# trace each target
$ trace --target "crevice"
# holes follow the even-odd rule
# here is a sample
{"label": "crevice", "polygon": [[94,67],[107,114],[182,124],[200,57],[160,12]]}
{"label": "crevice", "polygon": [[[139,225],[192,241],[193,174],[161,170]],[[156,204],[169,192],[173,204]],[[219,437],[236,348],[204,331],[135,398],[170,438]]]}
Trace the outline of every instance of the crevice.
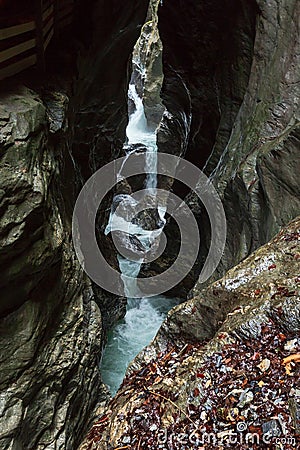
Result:
{"label": "crevice", "polygon": [[[229,0],[222,2],[214,0],[208,0],[198,4],[192,1],[182,2],[171,0],[159,8],[159,28],[163,46],[163,63],[165,80],[162,92],[163,101],[169,111],[174,114],[178,113],[180,109],[185,110],[174,88],[173,72],[180,74],[192,98],[191,111],[192,118],[185,158],[192,162],[201,169],[206,165],[206,170],[209,174],[214,168],[228,141],[235,118],[244,97],[248,82],[252,61],[255,34],[256,16],[258,11],[255,1]],[[210,156],[210,163],[206,163]],[[176,33],[171,32],[176,29]]]}

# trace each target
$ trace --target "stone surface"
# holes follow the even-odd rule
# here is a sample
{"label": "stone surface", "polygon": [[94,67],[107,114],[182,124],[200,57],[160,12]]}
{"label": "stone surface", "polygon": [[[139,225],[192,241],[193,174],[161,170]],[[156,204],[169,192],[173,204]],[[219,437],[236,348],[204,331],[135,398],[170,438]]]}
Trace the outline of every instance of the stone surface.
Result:
{"label": "stone surface", "polygon": [[[105,393],[97,366],[102,338],[102,323],[100,311],[94,301],[91,287],[74,255],[70,238],[70,227],[65,213],[70,201],[64,196],[69,188],[68,183],[62,188],[61,176],[71,163],[67,149],[67,136],[61,137],[59,147],[48,132],[55,131],[47,120],[46,109],[38,95],[27,88],[20,88],[0,98],[1,145],[1,209],[0,228],[1,250],[0,254],[1,274],[0,364],[1,368],[0,385],[1,406],[0,411],[0,445],[1,449],[16,448],[36,449],[45,448],[67,449],[72,447],[85,427],[94,409]],[[74,176],[69,173],[69,183],[75,182]],[[82,406],[78,416],[78,405]],[[65,120],[61,114],[61,123]],[[64,168],[61,162],[64,156]],[[95,388],[99,397],[95,396]]]}
{"label": "stone surface", "polygon": [[158,27],[158,18],[157,11],[159,4],[159,0],[150,0],[146,21],[142,28],[140,36],[135,46],[133,54],[133,74],[132,79],[137,85],[139,94],[142,96],[147,123],[150,129],[156,129],[160,122],[165,108],[162,103],[160,93],[163,81],[162,52],[162,44],[160,38]]}
{"label": "stone surface", "polygon": [[[299,2],[286,0],[262,2],[251,2],[240,0],[225,2],[208,0],[198,3],[191,1],[178,4],[175,0],[169,0],[159,7],[159,29],[163,45],[163,64],[165,77],[162,92],[163,101],[168,111],[164,116],[158,134],[158,143],[160,151],[183,155],[209,175],[222,200],[227,220],[227,243],[221,263],[214,275],[216,279],[276,234],[280,228],[300,213],[298,176],[300,164],[299,121],[299,86],[298,82],[299,54],[299,35],[296,18],[299,14]],[[198,277],[207,255],[210,242],[210,225],[202,203],[182,185],[174,182],[173,190],[180,195],[192,210],[198,222],[202,240],[197,263],[187,278],[169,294],[184,297],[198,293],[202,286],[197,283],[192,294],[188,294]],[[172,242],[160,260],[150,266],[150,273],[165,270],[176,258],[180,237],[174,222],[168,221],[166,234],[172,237]],[[172,187],[172,180],[168,180],[167,185]]]}
{"label": "stone surface", "polygon": [[[222,155],[215,148],[206,166],[209,172],[213,169],[211,177],[222,199],[227,219],[228,234],[226,250],[216,276],[223,274],[226,269],[239,261],[260,245],[268,241],[280,228],[300,213],[300,192],[297,180],[300,166],[299,117],[299,87],[297,83],[297,67],[299,67],[299,55],[297,49],[299,45],[299,36],[296,23],[290,19],[299,16],[299,2],[282,1],[278,2],[258,2],[261,11],[257,18],[256,33],[252,65],[247,90],[242,104],[233,126],[231,135]],[[207,229],[205,223],[202,228]]]}
{"label": "stone surface", "polygon": [[[294,441],[285,442],[285,449],[295,448],[298,407],[298,398],[295,389],[299,377],[300,325],[300,286],[299,269],[300,235],[300,218],[298,217],[269,243],[259,249],[219,280],[201,291],[198,296],[170,311],[167,318],[153,342],[140,353],[130,366],[121,388],[91,429],[79,450],[118,448],[128,441],[133,449],[143,448],[156,449],[163,445],[171,445],[175,449],[183,449],[181,438],[197,437],[204,448],[216,448],[222,444],[226,447],[237,433],[257,433],[261,442],[254,441],[252,448],[259,449],[271,437],[288,437]],[[286,343],[294,339],[298,342],[292,351],[285,348]],[[247,450],[250,442],[238,441],[239,448]],[[212,433],[215,440],[208,444],[207,433]],[[262,362],[267,360],[269,363],[262,372]],[[197,448],[194,441],[189,441],[193,448]],[[279,420],[274,420],[274,409]]]}
{"label": "stone surface", "polygon": [[[127,120],[127,89],[129,78],[131,52],[147,13],[147,1],[122,2],[98,0],[97,2],[76,2],[75,20],[76,40],[56,43],[49,65],[49,79],[35,80],[33,75],[20,76],[32,89],[17,87],[13,80],[9,80],[6,91],[1,85],[0,112],[0,165],[1,175],[0,198],[1,281],[0,320],[0,449],[53,450],[70,450],[76,447],[94,413],[108,393],[102,383],[98,367],[106,330],[125,313],[124,299],[109,294],[90,283],[77,261],[72,244],[71,227],[74,202],[83,183],[95,170],[118,156],[122,148]],[[111,241],[101,239],[108,218],[110,201],[108,197],[99,212],[97,227],[100,238],[112,265],[116,266],[116,255],[111,249]],[[77,69],[70,63],[77,59]]]}

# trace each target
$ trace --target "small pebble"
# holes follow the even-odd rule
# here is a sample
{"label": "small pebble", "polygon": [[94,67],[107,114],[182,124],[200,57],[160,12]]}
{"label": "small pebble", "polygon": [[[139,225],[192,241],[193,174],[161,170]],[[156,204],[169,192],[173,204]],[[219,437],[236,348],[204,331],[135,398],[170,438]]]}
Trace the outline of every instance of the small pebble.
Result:
{"label": "small pebble", "polygon": [[258,366],[262,372],[263,372],[267,371],[270,367],[270,360],[266,358],[265,360],[264,358]]}
{"label": "small pebble", "polygon": [[254,397],[253,392],[251,391],[244,391],[240,396],[238,405],[236,405],[240,408],[243,408],[246,404],[251,403]]}
{"label": "small pebble", "polygon": [[205,411],[202,411],[200,415],[201,420],[205,421],[206,420],[207,414]]}
{"label": "small pebble", "polygon": [[289,351],[295,350],[298,342],[298,340],[296,337],[295,339],[287,341],[285,345],[284,346],[284,350]]}

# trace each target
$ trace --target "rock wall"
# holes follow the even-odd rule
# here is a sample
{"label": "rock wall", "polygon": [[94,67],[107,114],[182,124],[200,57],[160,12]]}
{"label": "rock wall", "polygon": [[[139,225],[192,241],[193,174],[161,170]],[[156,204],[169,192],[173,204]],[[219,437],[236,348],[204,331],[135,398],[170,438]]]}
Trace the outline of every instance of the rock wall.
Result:
{"label": "rock wall", "polygon": [[[129,2],[99,0],[93,7],[93,13],[90,17],[90,23],[85,26],[93,30],[93,34],[89,36],[85,33],[85,47],[80,49],[80,57],[78,63],[79,75],[75,88],[76,95],[74,100],[77,105],[74,121],[75,125],[72,152],[75,160],[80,168],[83,181],[87,178],[104,164],[123,155],[122,150],[125,139],[125,130],[128,121],[127,102],[128,83],[132,73],[132,52],[146,18],[148,7],[148,0]],[[93,289],[101,309],[104,324],[106,328],[110,328],[116,320],[121,318],[125,313],[126,304],[125,299],[104,291],[93,284]],[[113,195],[108,195],[100,205],[97,226],[97,234],[99,238],[99,245],[106,259],[114,267],[118,267],[115,250],[111,238],[104,235],[104,230],[108,220]],[[85,15],[86,6],[84,3],[79,18]]]}
{"label": "rock wall", "polygon": [[[68,128],[66,124],[67,96],[56,91],[56,101],[52,100],[52,106],[61,113],[62,122],[58,135],[51,133],[49,125],[51,112],[36,93],[24,87],[18,87],[1,99],[1,222],[1,317],[0,321],[1,337],[1,375],[0,379],[1,417],[0,448],[5,449],[72,448],[96,405],[103,395],[100,376],[97,370],[97,364],[102,337],[102,323],[99,309],[94,300],[90,283],[84,275],[75,257],[70,236],[70,216],[66,213],[71,209],[76,182],[74,169],[68,147]],[[82,412],[78,416],[79,404]],[[97,389],[99,398],[94,394]]]}
{"label": "rock wall", "polygon": [[282,2],[258,2],[260,10],[257,20],[253,59],[249,81],[241,107],[234,123],[228,143],[221,155],[215,146],[205,169],[212,173],[211,177],[221,196],[227,217],[228,236],[226,250],[216,276],[223,274],[225,270],[235,264],[259,246],[267,241],[284,225],[300,213],[300,192],[297,180],[300,165],[299,118],[299,89],[297,83],[297,67],[299,67],[299,57],[297,49],[299,45],[299,29],[296,22],[290,19],[299,16],[299,2],[280,1]]}
{"label": "rock wall", "polygon": [[[295,1],[248,2],[241,0],[222,2],[208,0],[197,4],[191,1],[179,2],[168,0],[159,8],[159,29],[163,45],[164,80],[162,98],[168,112],[164,117],[158,136],[159,150],[185,156],[210,176],[222,199],[227,219],[227,242],[224,256],[215,275],[216,279],[258,247],[266,242],[285,224],[300,213],[298,176],[299,170],[299,91],[297,80],[299,29],[296,18],[299,14],[299,3]],[[169,294],[185,297],[194,284],[207,254],[210,243],[210,225],[204,209],[197,199],[182,185],[175,183],[173,189],[185,200],[196,216],[200,228],[202,243],[197,263],[188,277]],[[169,222],[165,232],[172,238],[172,243],[162,258],[150,267],[150,271],[156,272],[169,267],[176,258],[176,247],[173,240],[181,241],[174,223]],[[193,292],[197,292],[200,286],[196,286]]]}
{"label": "rock wall", "polygon": [[[1,269],[0,334],[1,353],[0,358],[0,449],[30,450],[47,449],[71,450],[76,446],[100,402],[107,397],[98,368],[105,330],[124,314],[124,301],[95,288],[84,274],[74,254],[71,235],[71,223],[74,202],[81,186],[92,172],[118,155],[124,140],[127,121],[127,89],[130,71],[131,52],[147,15],[148,1],[121,2],[100,0],[96,2],[77,2],[76,25],[71,41],[70,36],[49,48],[47,63],[49,77],[35,80],[34,72],[25,73],[15,80],[10,80],[1,87],[0,109],[1,175],[0,206]],[[99,233],[106,223],[108,204],[99,211]]]}
{"label": "rock wall", "polygon": [[158,27],[158,17],[157,12],[160,0],[150,0],[146,21],[142,28],[140,36],[135,46],[133,54],[133,80],[137,86],[140,95],[142,96],[147,123],[150,129],[156,129],[160,123],[164,109],[160,94],[163,81],[162,52],[162,44],[160,38]]}
{"label": "rock wall", "polygon": [[226,1],[222,3],[214,0],[208,0],[198,3],[192,1],[180,2],[173,0],[164,1],[159,10],[159,29],[163,45],[163,64],[165,77],[162,94],[163,100],[168,110],[174,115],[186,111],[186,105],[182,103],[182,94],[178,86],[179,80],[183,83],[189,95],[191,103],[191,122],[186,153],[187,158],[202,169],[215,144],[217,132],[223,136],[221,150],[223,151],[231,131],[234,119],[243,100],[248,81],[252,61],[253,45],[255,34],[255,23],[257,8],[254,1],[247,2],[242,0]]}

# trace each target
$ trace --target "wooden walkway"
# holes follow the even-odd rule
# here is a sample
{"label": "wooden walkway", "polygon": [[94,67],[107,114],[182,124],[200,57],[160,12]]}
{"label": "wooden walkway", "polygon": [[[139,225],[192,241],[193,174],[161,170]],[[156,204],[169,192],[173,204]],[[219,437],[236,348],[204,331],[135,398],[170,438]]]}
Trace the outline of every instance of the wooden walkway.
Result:
{"label": "wooden walkway", "polygon": [[[14,75],[29,67],[37,64],[41,70],[45,70],[45,52],[53,36],[59,33],[62,29],[71,24],[73,20],[74,0],[33,0],[34,6],[34,12],[31,18],[25,19],[24,23],[18,23],[19,19],[15,25],[11,25],[6,28],[0,28],[0,80]],[[10,19],[9,24],[13,21]]]}

